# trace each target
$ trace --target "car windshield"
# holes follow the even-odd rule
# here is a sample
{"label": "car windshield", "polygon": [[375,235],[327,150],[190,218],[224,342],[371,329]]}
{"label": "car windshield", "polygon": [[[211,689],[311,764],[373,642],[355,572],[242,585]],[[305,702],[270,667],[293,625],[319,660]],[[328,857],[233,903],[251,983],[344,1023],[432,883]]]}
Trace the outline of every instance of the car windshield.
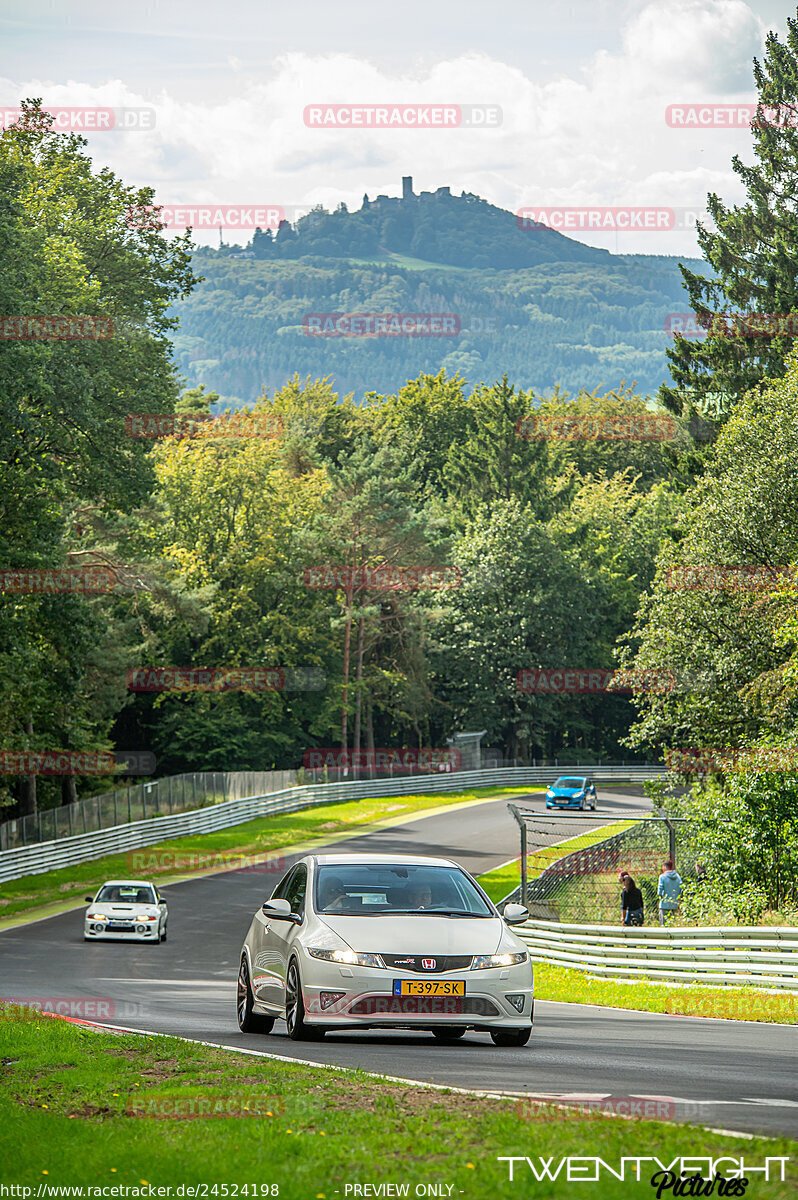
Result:
{"label": "car windshield", "polygon": [[584,779],[576,778],[562,777],[556,781],[556,783],[552,786],[556,789],[581,789],[587,781]]}
{"label": "car windshield", "polygon": [[155,904],[156,900],[152,888],[147,886],[140,886],[125,884],[105,884],[96,899],[96,903],[148,904]]}
{"label": "car windshield", "polygon": [[321,866],[315,875],[315,907],[317,912],[330,915],[369,916],[400,913],[424,916],[467,917],[493,917],[494,913],[468,876],[456,867],[389,864],[340,864]]}

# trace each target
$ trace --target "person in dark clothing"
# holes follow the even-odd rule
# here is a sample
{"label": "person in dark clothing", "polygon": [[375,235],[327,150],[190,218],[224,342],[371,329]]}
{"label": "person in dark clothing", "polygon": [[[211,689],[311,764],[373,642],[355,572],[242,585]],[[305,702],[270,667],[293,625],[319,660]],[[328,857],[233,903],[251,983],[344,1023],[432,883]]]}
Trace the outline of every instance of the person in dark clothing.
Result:
{"label": "person in dark clothing", "polygon": [[642,926],[644,922],[644,909],[642,893],[629,873],[621,872],[620,879],[622,883],[622,924],[630,926]]}

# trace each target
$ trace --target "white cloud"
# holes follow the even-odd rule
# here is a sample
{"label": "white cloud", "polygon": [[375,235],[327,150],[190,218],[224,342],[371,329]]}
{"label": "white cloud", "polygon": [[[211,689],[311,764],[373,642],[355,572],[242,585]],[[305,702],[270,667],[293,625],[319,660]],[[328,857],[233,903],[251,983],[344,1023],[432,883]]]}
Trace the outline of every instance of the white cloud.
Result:
{"label": "white cloud", "polygon": [[[274,59],[263,79],[244,84],[233,98],[188,103],[169,90],[151,98],[133,92],[119,79],[95,88],[75,81],[55,88],[42,81],[0,81],[0,101],[13,104],[20,96],[41,95],[51,104],[155,105],[158,119],[153,133],[101,134],[90,138],[91,154],[135,185],[152,184],[161,203],[196,202],[336,205],[341,199],[358,208],[364,192],[399,194],[401,176],[412,173],[417,191],[449,184],[455,194],[464,188],[512,210],[528,204],[598,204],[701,205],[711,189],[732,201],[740,199],[739,185],[729,166],[734,151],[750,159],[750,134],[745,130],[679,131],[665,125],[665,106],[687,100],[735,101],[753,97],[750,60],[762,48],[764,26],[743,0],[674,0],[666,7],[654,2],[638,9],[627,22],[619,52],[600,51],[581,69],[542,84],[531,80],[521,70],[483,54],[465,54],[405,73],[388,71],[357,55],[291,53]],[[500,104],[505,118],[498,129],[366,130],[308,129],[303,123],[303,107],[316,102]],[[617,249],[622,252],[691,253],[695,244],[690,235],[619,234]],[[615,250],[616,238],[605,236],[589,239]]]}

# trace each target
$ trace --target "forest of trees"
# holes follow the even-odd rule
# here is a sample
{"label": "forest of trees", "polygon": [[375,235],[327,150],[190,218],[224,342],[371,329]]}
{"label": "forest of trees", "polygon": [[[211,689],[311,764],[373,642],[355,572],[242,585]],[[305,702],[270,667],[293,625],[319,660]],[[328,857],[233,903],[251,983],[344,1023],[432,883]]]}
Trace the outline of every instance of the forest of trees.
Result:
{"label": "forest of trees", "polygon": [[[279,388],[291,374],[330,377],[337,390],[360,401],[368,392],[394,392],[420,373],[459,375],[473,385],[507,375],[520,387],[543,395],[560,385],[570,391],[610,390],[624,381],[636,384],[641,393],[655,393],[667,375],[666,349],[674,340],[667,330],[670,316],[688,310],[676,259],[651,256],[612,256],[585,263],[566,261],[510,270],[421,270],[393,261],[362,263],[310,256],[294,261],[253,261],[206,249],[194,254],[193,265],[202,279],[193,293],[173,306],[181,324],[174,340],[176,361],[192,385],[204,384],[235,404],[253,402],[265,390]],[[460,323],[455,337],[318,337],[307,333],[306,317],[319,312],[368,313],[452,313]]]}
{"label": "forest of trees", "polygon": [[[547,265],[494,276],[492,294],[520,348],[479,352],[476,379],[454,362],[413,359],[414,341],[389,342],[379,351],[392,361],[392,386],[356,341],[321,342],[311,370],[290,348],[305,307],[484,312],[484,277],[476,272],[417,272],[375,265],[235,261],[193,254],[189,239],[164,240],[150,189],[128,189],[108,171],[94,172],[80,138],[53,134],[37,107],[0,137],[0,287],[4,314],[86,314],[114,322],[114,337],[5,339],[0,358],[0,538],[5,572],[92,565],[111,574],[113,587],[97,594],[0,591],[0,751],[133,749],[155,753],[159,776],[185,770],[294,768],[309,747],[438,747],[459,730],[486,729],[485,744],[507,759],[656,757],[713,746],[711,812],[728,811],[740,827],[771,837],[771,804],[794,824],[795,775],[778,763],[794,749],[798,707],[798,644],[794,582],[798,553],[798,363],[791,338],[727,336],[675,340],[664,402],[622,384],[624,373],[607,358],[612,385],[586,391],[552,329],[583,316],[584,298],[644,340],[662,306],[687,307],[671,286],[667,261],[658,277],[648,260]],[[755,135],[758,166],[744,170],[750,200],[737,209],[716,208],[718,233],[705,234],[706,276],[687,263],[684,282],[720,310],[792,311],[782,247],[795,244],[792,213],[781,202],[798,163],[798,133],[787,127]],[[209,419],[225,402],[178,371],[182,355],[197,364],[211,330],[224,352],[275,343],[284,357],[248,412]],[[8,811],[29,812],[109,783],[93,776],[46,777],[3,775],[0,799]],[[130,677],[167,668],[220,673],[251,668],[283,681],[272,687],[136,690]],[[519,689],[519,670],[617,668],[628,690],[557,694]],[[531,385],[521,359],[520,315],[532,307],[567,390]],[[798,89],[798,27],[792,22],[787,66],[771,38],[759,90]],[[131,436],[130,414],[178,414],[183,426],[158,440]],[[363,402],[328,378],[336,353],[348,360]],[[758,770],[726,776],[725,751],[765,756]],[[383,587],[384,573],[432,570],[417,583]],[[250,339],[245,321],[273,328],[269,339]],[[254,387],[262,369],[253,356],[248,378]],[[644,435],[659,416],[662,438]]]}

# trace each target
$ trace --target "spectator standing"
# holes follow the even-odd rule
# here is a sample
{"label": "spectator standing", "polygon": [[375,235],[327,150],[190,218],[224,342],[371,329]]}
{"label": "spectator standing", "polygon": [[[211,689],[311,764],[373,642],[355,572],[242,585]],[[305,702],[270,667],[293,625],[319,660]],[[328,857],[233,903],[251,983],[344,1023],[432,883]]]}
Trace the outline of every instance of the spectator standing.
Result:
{"label": "spectator standing", "polygon": [[621,872],[620,877],[622,885],[622,924],[629,926],[642,926],[644,922],[644,907],[642,893],[632,876],[627,872]]}
{"label": "spectator standing", "polygon": [[675,869],[673,860],[669,859],[665,861],[658,883],[659,917],[660,925],[665,925],[667,920],[672,918],[678,910],[682,886],[681,878]]}

